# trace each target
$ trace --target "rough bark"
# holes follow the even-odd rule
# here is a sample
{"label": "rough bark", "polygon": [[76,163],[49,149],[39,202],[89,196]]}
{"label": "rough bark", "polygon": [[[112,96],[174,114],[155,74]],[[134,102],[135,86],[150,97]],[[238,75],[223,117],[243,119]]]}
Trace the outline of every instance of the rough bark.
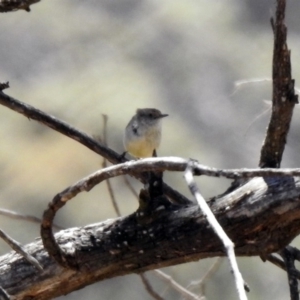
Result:
{"label": "rough bark", "polygon": [[[164,185],[164,192],[171,200],[180,199],[185,206],[170,205],[164,209],[154,210],[150,217],[144,218],[138,214],[80,228],[74,228],[62,231],[54,235],[61,249],[74,263],[77,269],[62,268],[50,257],[43,247],[41,241],[26,246],[27,251],[35,257],[45,269],[41,273],[26,262],[24,258],[13,252],[0,257],[0,286],[15,299],[48,299],[65,294],[97,281],[132,273],[139,273],[149,270],[196,260],[208,257],[224,255],[223,246],[207,223],[197,206],[189,205],[188,200],[170,187]],[[236,185],[226,194],[211,200],[210,205],[218,220],[235,245],[236,254],[240,256],[257,256],[266,257],[270,253],[280,251],[300,233],[300,179],[291,177],[273,177],[271,178],[255,178],[241,186]],[[260,167],[279,167],[284,149],[294,106],[298,99],[294,92],[294,83],[291,73],[290,53],[286,42],[287,30],[284,23],[285,0],[277,0],[276,19],[273,23],[274,35],[273,78],[273,109],[264,144],[261,151]],[[103,156],[113,163],[119,163],[125,160],[118,154],[57,119],[18,101],[0,92],[0,103],[70,137]],[[0,0],[0,12],[21,9],[29,10],[29,5],[38,1]],[[145,182],[144,178],[138,177],[141,181]],[[296,291],[297,285],[296,279],[294,286]]]}
{"label": "rough bark", "polygon": [[[12,252],[0,258],[0,281],[3,289],[16,299],[49,299],[83,287],[97,281],[132,273],[139,273],[145,271],[197,260],[208,257],[224,255],[223,246],[209,226],[196,205],[181,207],[171,205],[168,209],[155,211],[150,220],[141,218],[136,214],[80,228],[74,228],[61,231],[55,236],[62,250],[76,262],[78,270],[65,269],[59,266],[50,258],[42,246],[41,241],[27,245],[26,249],[43,265],[44,271],[40,273],[30,265],[19,255]],[[270,253],[278,251],[288,244],[300,231],[300,178],[286,177],[284,178],[254,178],[244,185],[226,195],[210,201],[211,207],[223,227],[235,244],[235,251],[238,256],[264,256]]]}
{"label": "rough bark", "polygon": [[285,14],[286,0],[278,0],[277,3],[276,16],[276,20],[271,20],[274,33],[273,63],[272,76],[273,89],[272,102],[272,115],[267,130],[266,137],[261,150],[261,154],[259,166],[263,168],[269,167],[274,168],[279,168],[287,139],[293,113],[294,106],[298,103],[298,95],[295,95],[295,91],[294,88],[295,82],[292,78],[290,51],[287,45],[287,29],[285,23]]}

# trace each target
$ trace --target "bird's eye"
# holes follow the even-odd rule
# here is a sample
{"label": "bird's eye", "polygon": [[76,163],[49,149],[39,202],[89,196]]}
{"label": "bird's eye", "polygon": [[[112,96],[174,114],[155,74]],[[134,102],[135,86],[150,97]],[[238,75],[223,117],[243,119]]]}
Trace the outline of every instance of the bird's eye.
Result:
{"label": "bird's eye", "polygon": [[150,113],[147,115],[151,118],[153,118],[153,114],[151,113]]}

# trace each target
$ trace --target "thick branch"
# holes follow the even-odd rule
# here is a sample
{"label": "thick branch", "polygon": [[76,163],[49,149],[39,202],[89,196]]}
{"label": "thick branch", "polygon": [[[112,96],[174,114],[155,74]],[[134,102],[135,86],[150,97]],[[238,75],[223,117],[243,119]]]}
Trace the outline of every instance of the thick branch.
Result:
{"label": "thick branch", "polygon": [[206,167],[194,161],[184,159],[176,157],[169,157],[165,158],[149,158],[136,161],[131,161],[121,164],[108,167],[100,170],[92,174],[57,194],[49,204],[47,209],[45,210],[41,227],[41,236],[45,247],[51,256],[61,265],[72,268],[78,268],[78,266],[74,260],[69,258],[62,252],[53,235],[52,226],[54,218],[58,210],[62,208],[67,202],[83,191],[89,191],[96,185],[103,181],[113,177],[128,174],[149,171],[166,171],[164,170],[180,171],[185,170],[188,166],[193,169],[194,174],[203,175],[203,174],[217,177],[222,176],[229,178],[253,177],[258,176],[274,176],[283,175],[287,176],[296,175],[300,175],[300,169],[294,169],[279,170],[275,169],[258,169],[252,170],[248,169],[240,170],[224,170]]}
{"label": "thick branch", "polygon": [[272,22],[274,33],[273,71],[272,75],[273,79],[272,114],[268,127],[265,140],[262,148],[259,166],[264,168],[266,167],[279,168],[287,138],[288,133],[292,117],[294,106],[298,101],[298,97],[295,93],[294,88],[294,80],[292,79],[291,70],[290,52],[288,49],[286,40],[287,34],[287,29],[284,23],[286,0],[277,0],[276,20]]}
{"label": "thick branch", "polygon": [[[0,258],[0,281],[3,288],[17,299],[24,299],[26,295],[37,299],[49,299],[69,292],[97,281],[117,276],[133,273],[137,273],[168,266],[198,260],[202,258],[224,255],[224,248],[196,206],[191,206],[182,208],[171,206],[169,209],[156,211],[151,223],[144,223],[136,214],[83,228],[73,228],[59,232],[55,236],[62,250],[75,261],[80,268],[80,272],[69,269],[63,269],[52,260],[44,250],[41,241],[27,245],[26,250],[36,258],[44,268],[44,272],[40,274],[17,254],[11,253]],[[263,255],[278,251],[288,244],[300,231],[300,178],[285,177],[283,178],[255,178],[233,192],[211,202],[210,205],[218,220],[235,245],[236,255],[242,256]],[[14,276],[10,276],[10,270],[14,270]]]}

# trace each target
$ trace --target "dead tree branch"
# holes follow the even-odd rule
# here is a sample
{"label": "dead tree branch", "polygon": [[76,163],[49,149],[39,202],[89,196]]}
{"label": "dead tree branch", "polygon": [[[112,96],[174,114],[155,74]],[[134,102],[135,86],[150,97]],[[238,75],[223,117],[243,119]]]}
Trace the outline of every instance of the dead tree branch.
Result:
{"label": "dead tree branch", "polygon": [[[18,220],[22,220],[33,223],[37,224],[41,224],[42,220],[42,219],[32,215],[28,215],[19,213],[11,210],[0,208],[0,215],[6,216],[6,217]],[[56,230],[61,230],[65,228],[54,223],[52,227]]]}
{"label": "dead tree branch", "polygon": [[299,300],[299,292],[298,287],[297,270],[295,266],[295,260],[296,260],[295,256],[299,250],[295,251],[294,248],[290,247],[285,247],[281,252],[280,250],[280,254],[282,257],[286,266],[286,269],[288,277],[288,282],[290,290],[290,299],[293,300]]}
{"label": "dead tree branch", "polygon": [[2,230],[0,228],[0,237],[14,250],[21,255],[31,264],[36,267],[37,270],[41,271],[43,270],[41,266],[37,260],[35,258],[25,251],[23,247],[20,243],[13,239],[9,236]]}
{"label": "dead tree branch", "polygon": [[[155,269],[208,257],[224,256],[224,249],[222,244],[216,236],[197,206],[181,207],[173,205],[164,210],[155,211],[151,223],[144,223],[138,214],[128,216],[84,227],[65,230],[55,234],[55,239],[64,253],[74,261],[80,270],[64,269],[51,259],[40,241],[28,245],[24,248],[38,260],[44,270],[39,276],[36,270],[21,257],[13,253],[0,257],[0,280],[3,288],[17,299],[24,299],[26,295],[39,299],[49,299],[69,292],[97,281],[117,276],[133,273],[139,273]],[[231,193],[210,202],[210,207],[218,221],[234,243],[237,256],[266,256],[270,253],[279,251],[291,242],[300,232],[300,178],[284,177],[276,178],[255,178]],[[10,269],[16,270],[13,277],[8,276]]]}
{"label": "dead tree branch", "polygon": [[244,287],[244,281],[242,275],[239,270],[234,250],[234,244],[225,232],[220,224],[219,224],[210,208],[201,194],[197,186],[192,173],[192,166],[190,162],[186,169],[184,176],[187,183],[189,187],[190,191],[195,197],[200,208],[206,218],[208,222],[222,242],[226,251],[227,255],[235,280],[237,292],[240,300],[247,300],[247,298]]}
{"label": "dead tree branch", "polygon": [[[28,105],[14,99],[0,91],[0,103],[77,141],[104,157],[113,164],[121,163],[120,165],[112,166],[93,174],[57,195],[49,205],[49,209],[45,213],[42,225],[42,237],[45,246],[53,257],[63,265],[69,262],[74,269],[62,268],[48,254],[40,241],[25,246],[26,251],[36,259],[44,269],[41,273],[36,272],[35,268],[19,255],[13,252],[0,257],[0,276],[1,290],[10,295],[15,299],[48,299],[65,294],[100,280],[127,274],[136,273],[209,257],[225,256],[224,248],[198,207],[182,195],[165,184],[164,192],[174,203],[189,204],[182,206],[171,204],[159,210],[152,211],[151,218],[145,221],[139,212],[113,220],[80,228],[65,229],[54,235],[52,231],[52,222],[57,210],[82,191],[88,191],[101,181],[114,176],[129,174],[146,183],[141,171],[183,171],[187,165],[187,161],[181,158],[151,159],[134,162],[129,162],[116,152],[67,124]],[[282,251],[300,232],[300,176],[300,169],[278,170],[271,169],[257,170],[220,170],[204,167],[193,161],[193,175],[224,176],[231,179],[259,176],[211,200],[209,205],[219,223],[235,245],[236,256],[260,256],[270,260],[270,253]],[[262,148],[259,166],[263,168],[279,168],[288,134],[294,106],[298,102],[291,73],[290,53],[286,41],[287,30],[284,24],[285,8],[285,0],[277,0],[276,21],[272,20],[274,35],[272,116]],[[292,278],[291,296],[295,297],[298,273],[290,263],[286,252],[282,252],[289,278]],[[27,5],[20,8],[29,9],[30,3],[26,1]],[[0,1],[0,10],[4,1]],[[15,270],[12,276],[11,270]]]}
{"label": "dead tree branch", "polygon": [[272,114],[268,127],[265,140],[261,150],[261,154],[259,166],[263,168],[279,168],[285,146],[295,104],[298,103],[298,97],[295,93],[294,86],[296,82],[292,79],[291,68],[290,52],[287,45],[287,29],[284,23],[285,14],[286,0],[277,0],[276,18],[274,22],[273,18],[270,23],[273,24],[274,36],[273,65],[273,70],[272,75],[273,81]]}
{"label": "dead tree branch", "polygon": [[140,277],[145,287],[145,288],[147,291],[154,299],[159,300],[164,300],[164,298],[162,297],[154,290],[145,274],[140,274]]}
{"label": "dead tree branch", "polygon": [[[189,161],[181,158],[173,157],[168,157],[166,158],[149,158],[137,161],[131,161],[121,164],[111,166],[96,172],[74,184],[55,196],[48,206],[48,210],[45,210],[41,227],[41,236],[45,247],[50,254],[57,262],[63,266],[71,268],[78,268],[78,265],[72,260],[68,259],[55,240],[52,229],[52,224],[57,211],[65,205],[70,200],[83,191],[89,191],[97,184],[112,177],[139,172],[152,171],[166,171],[164,170],[180,171],[185,170],[190,163],[194,174],[199,175],[204,174],[214,176],[224,176],[228,178],[236,178],[244,176],[247,177],[251,175],[253,177],[261,175],[270,176],[286,175],[290,179],[291,174],[295,174],[300,175],[300,170],[296,169],[280,170],[267,169],[261,170],[262,169],[240,171],[234,170],[225,170],[211,169],[202,165],[201,165],[194,161]],[[239,190],[236,190],[238,197],[241,198],[248,196],[251,191],[247,191],[246,195],[244,191],[240,194]],[[271,183],[277,181],[270,177],[269,182]]]}
{"label": "dead tree branch", "polygon": [[41,0],[0,0],[0,12],[11,12],[19,10],[24,10],[28,12],[30,12],[30,6],[40,1]]}

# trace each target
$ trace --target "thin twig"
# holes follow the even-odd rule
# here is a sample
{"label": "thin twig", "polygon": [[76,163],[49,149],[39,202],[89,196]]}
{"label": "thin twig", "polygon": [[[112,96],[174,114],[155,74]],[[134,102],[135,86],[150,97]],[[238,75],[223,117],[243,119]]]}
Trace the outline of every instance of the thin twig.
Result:
{"label": "thin twig", "polygon": [[274,255],[276,254],[269,254],[265,257],[265,261],[266,260],[272,263],[283,270],[286,271],[286,267],[284,261],[276,256]]}
{"label": "thin twig", "polygon": [[26,251],[24,249],[21,244],[10,237],[3,231],[0,228],[0,237],[14,250],[21,255],[31,264],[36,267],[39,271],[43,271],[43,269],[42,267],[37,260]]}
{"label": "thin twig", "polygon": [[145,287],[145,288],[147,291],[154,299],[159,300],[164,300],[164,298],[159,295],[159,294],[155,292],[145,275],[146,274],[140,274],[140,277]]}
{"label": "thin twig", "polygon": [[246,300],[247,298],[244,287],[244,281],[238,267],[234,251],[234,245],[233,243],[226,234],[216,219],[205,200],[200,193],[195,182],[192,171],[192,167],[193,166],[189,165],[186,170],[184,175],[191,192],[196,199],[200,208],[203,213],[207,218],[207,220],[212,227],[223,243],[226,250],[229,261],[235,278],[235,281],[238,294],[240,300]]}
{"label": "thin twig", "polygon": [[190,289],[197,288],[201,289],[200,290],[200,292],[203,296],[205,293],[205,285],[206,283],[213,275],[219,268],[222,262],[223,262],[223,258],[219,257],[213,262],[213,263],[208,270],[202,277],[201,279],[196,281],[193,281],[186,287]]}
{"label": "thin twig", "polygon": [[[0,209],[0,215],[3,215],[10,218],[21,220],[23,220],[34,223],[41,224],[42,220],[42,219],[31,215],[27,215],[18,213],[17,212],[1,208]],[[53,226],[54,229],[59,230],[65,229],[65,228],[54,223]]]}
{"label": "thin twig", "polygon": [[187,299],[192,300],[204,300],[204,298],[203,297],[199,297],[182,286],[177,283],[172,277],[159,270],[154,270],[153,272],[159,277],[165,281],[170,285],[178,292]]}
{"label": "thin twig", "polygon": [[234,82],[234,89],[230,96],[232,97],[233,95],[237,93],[237,91],[243,87],[244,85],[255,84],[259,83],[270,82],[271,80],[271,78],[253,78],[251,79],[244,79],[238,80]]}
{"label": "thin twig", "polygon": [[[113,206],[114,209],[117,215],[117,216],[121,216],[121,213],[114,194],[111,183],[109,179],[107,179],[106,182],[108,190]],[[103,114],[102,113],[103,121],[103,142],[106,147],[107,145],[107,122],[108,118],[107,115]],[[106,158],[103,158],[103,160],[102,167],[105,168],[107,167],[107,162]]]}
{"label": "thin twig", "polygon": [[256,121],[261,117],[267,113],[271,110],[271,103],[265,110],[256,116],[248,126],[244,134],[244,136],[246,136],[249,130]]}
{"label": "thin twig", "polygon": [[[283,260],[279,258],[273,254],[268,254],[270,255],[267,255],[265,259],[285,271],[287,271],[286,266]],[[296,270],[294,270],[294,273],[298,280],[300,280],[300,271]]]}
{"label": "thin twig", "polygon": [[11,300],[11,298],[7,292],[0,286],[0,300]]}
{"label": "thin twig", "polygon": [[[121,216],[121,213],[118,205],[114,194],[113,191],[111,183],[109,179],[107,179],[106,182],[108,190],[114,210],[115,211],[117,216]],[[107,163],[105,159],[104,160],[102,165],[104,169],[107,165]]]}

